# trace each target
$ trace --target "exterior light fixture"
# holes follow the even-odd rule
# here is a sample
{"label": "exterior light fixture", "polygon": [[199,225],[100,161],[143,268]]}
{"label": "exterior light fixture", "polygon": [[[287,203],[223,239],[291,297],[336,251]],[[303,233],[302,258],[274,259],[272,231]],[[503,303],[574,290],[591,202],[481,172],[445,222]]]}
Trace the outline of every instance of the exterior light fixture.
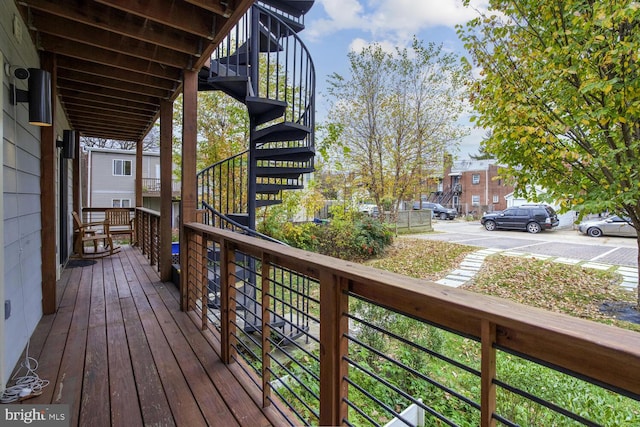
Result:
{"label": "exterior light fixture", "polygon": [[58,148],[62,148],[62,157],[68,159],[75,159],[75,152],[76,130],[63,130],[63,139],[55,141]]}
{"label": "exterior light fixture", "polygon": [[15,77],[22,78],[28,77],[28,91],[17,89],[12,83],[10,86],[10,101],[13,106],[20,102],[28,102],[29,106],[29,123],[38,126],[52,126],[51,85],[51,74],[47,71],[41,69],[29,68],[27,73],[21,72],[25,70],[20,68],[21,73],[15,73]]}

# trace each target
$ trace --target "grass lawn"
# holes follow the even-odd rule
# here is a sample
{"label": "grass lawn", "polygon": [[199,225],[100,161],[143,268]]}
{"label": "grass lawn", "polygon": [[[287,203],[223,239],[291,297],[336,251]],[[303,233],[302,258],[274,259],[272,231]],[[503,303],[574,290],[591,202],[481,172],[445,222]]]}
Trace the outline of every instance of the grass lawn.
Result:
{"label": "grass lawn", "polygon": [[[597,321],[640,332],[640,325],[616,319],[612,314],[604,313],[599,309],[604,302],[632,306],[636,304],[636,294],[620,287],[621,277],[614,272],[591,269],[549,261],[500,255],[495,255],[485,259],[482,269],[464,289],[471,291],[512,300],[523,304],[563,313],[582,318]],[[445,242],[402,237],[396,240],[383,257],[369,261],[365,264],[378,268],[428,280],[437,280],[446,276],[448,272],[457,268],[464,257],[469,253],[481,249],[476,247]]]}
{"label": "grass lawn", "polygon": [[396,238],[392,246],[387,249],[383,257],[367,261],[366,265],[416,278],[428,280],[437,280],[446,276],[449,272],[457,267],[467,254],[476,251],[477,247],[430,240],[400,237]]}

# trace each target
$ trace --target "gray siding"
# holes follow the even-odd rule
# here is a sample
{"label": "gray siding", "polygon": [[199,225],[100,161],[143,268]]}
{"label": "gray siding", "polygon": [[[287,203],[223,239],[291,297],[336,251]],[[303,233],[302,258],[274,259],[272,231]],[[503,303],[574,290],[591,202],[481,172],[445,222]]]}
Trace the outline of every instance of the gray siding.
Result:
{"label": "gray siding", "polygon": [[[3,195],[0,208],[2,223],[0,230],[3,263],[1,267],[0,310],[4,313],[4,300],[11,300],[11,316],[4,322],[4,315],[0,315],[0,326],[3,342],[1,359],[0,380],[5,385],[12,369],[18,360],[30,336],[42,315],[41,267],[40,176],[40,128],[28,124],[28,110],[26,104],[10,105],[8,93],[10,81],[2,71],[1,84],[2,98],[2,118],[0,124],[2,132],[2,183]],[[13,18],[20,15],[12,2],[0,2],[0,52],[4,62],[27,67],[38,67],[38,54],[30,42],[28,31],[23,26],[23,39],[19,44],[13,35]],[[16,81],[16,87],[26,90],[26,81]]]}
{"label": "gray siding", "polygon": [[[136,152],[132,151],[101,149],[90,149],[88,160],[88,187],[89,195],[87,205],[91,207],[111,207],[114,199],[129,199],[131,207],[135,207]],[[144,153],[142,161],[142,178],[156,178],[156,165],[159,165],[159,156],[155,154]],[[113,174],[113,160],[123,160],[131,162],[131,176],[118,176]]]}
{"label": "gray siding", "polygon": [[[135,154],[92,151],[90,157],[91,161],[90,170],[90,182],[91,188],[90,207],[112,207],[112,199],[130,199],[132,206],[135,202],[135,179],[136,173],[135,166]],[[131,161],[131,176],[117,176],[113,174],[113,159]]]}
{"label": "gray siding", "polygon": [[[0,382],[5,385],[13,368],[20,357],[31,335],[42,315],[41,209],[40,198],[41,151],[40,128],[28,123],[28,107],[25,102],[14,106],[9,103],[9,84],[14,82],[18,89],[27,89],[27,80],[12,80],[6,76],[3,68],[0,74],[0,96],[1,102],[0,133],[2,140],[0,185],[4,191],[0,202],[0,242],[0,258],[4,259],[0,266],[0,340],[2,344],[0,351]],[[39,68],[38,52],[32,44],[28,31],[13,1],[2,1],[0,5],[0,65],[9,64],[29,68]],[[18,17],[22,27],[22,40],[17,40],[13,33],[14,17]],[[64,117],[59,114],[54,125],[57,133],[69,127]],[[4,300],[11,301],[11,316],[4,320]],[[55,216],[58,225],[58,207],[48,214]],[[66,242],[71,247],[71,232]],[[71,173],[68,185],[72,186]],[[59,104],[56,111],[63,111]]]}

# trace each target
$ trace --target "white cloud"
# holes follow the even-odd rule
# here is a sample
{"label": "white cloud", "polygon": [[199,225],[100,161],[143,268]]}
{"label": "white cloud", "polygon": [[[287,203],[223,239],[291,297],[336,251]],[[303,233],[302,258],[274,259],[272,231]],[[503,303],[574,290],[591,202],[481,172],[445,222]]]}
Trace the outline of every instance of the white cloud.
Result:
{"label": "white cloud", "polygon": [[[349,48],[350,51],[353,51],[358,53],[368,46],[375,44],[365,40],[361,38],[356,38],[350,43]],[[381,47],[383,51],[390,53],[395,53],[395,49],[397,45],[391,41],[378,41],[374,42]]]}
{"label": "white cloud", "polygon": [[376,38],[380,37],[392,39],[406,39],[426,28],[440,26],[453,27],[458,24],[464,23],[478,14],[475,9],[482,11],[487,10],[488,0],[471,0],[471,7],[464,7],[461,0],[319,0],[315,7],[323,7],[328,18],[309,23],[307,36],[314,38],[323,37],[342,30],[358,30],[369,33]]}

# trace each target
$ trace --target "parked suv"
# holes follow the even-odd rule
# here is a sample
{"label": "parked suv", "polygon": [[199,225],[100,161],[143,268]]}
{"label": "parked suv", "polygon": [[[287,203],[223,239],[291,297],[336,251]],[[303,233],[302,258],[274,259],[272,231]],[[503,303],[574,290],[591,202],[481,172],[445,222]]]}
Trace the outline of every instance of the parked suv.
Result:
{"label": "parked suv", "polygon": [[413,206],[413,210],[428,209],[432,210],[434,216],[444,220],[449,219],[453,220],[457,215],[456,209],[446,208],[440,204],[436,203],[421,201],[423,202],[414,202]]}
{"label": "parked suv", "polygon": [[481,222],[487,231],[492,231],[496,229],[506,229],[525,230],[531,233],[537,233],[543,230],[547,230],[557,226],[559,222],[556,212],[549,206],[541,204],[526,204],[519,206],[509,208],[505,210],[491,213],[487,213],[481,218]]}

